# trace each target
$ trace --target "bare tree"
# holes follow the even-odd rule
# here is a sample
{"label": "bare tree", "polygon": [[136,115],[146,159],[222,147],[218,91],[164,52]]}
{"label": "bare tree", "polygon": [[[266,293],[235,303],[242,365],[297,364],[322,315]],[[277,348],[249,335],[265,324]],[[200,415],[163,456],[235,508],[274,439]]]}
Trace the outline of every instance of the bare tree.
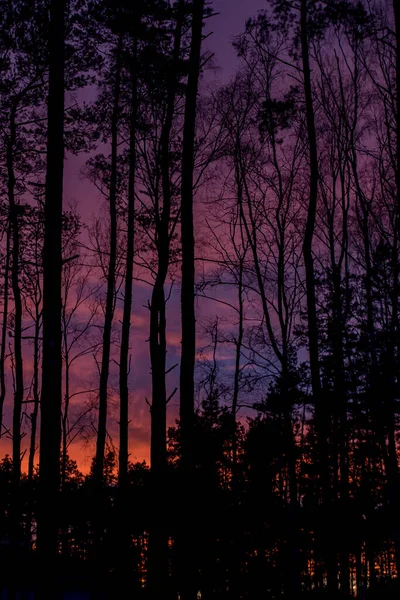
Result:
{"label": "bare tree", "polygon": [[14,345],[13,349],[15,370],[14,404],[12,437],[13,445],[13,462],[14,484],[18,487],[21,474],[21,419],[24,394],[23,362],[22,351],[22,301],[20,283],[20,231],[19,214],[21,210],[16,201],[15,192],[16,178],[14,168],[14,158],[16,138],[16,113],[18,106],[18,99],[11,108],[10,115],[9,133],[7,141],[8,196],[12,231],[12,254],[11,273],[14,307],[14,327],[13,335]]}
{"label": "bare tree", "polygon": [[[99,305],[96,299],[100,286],[91,281],[91,267],[82,268],[81,263],[74,260],[67,261],[63,266],[62,287],[62,341],[64,381],[62,415],[61,470],[61,484],[64,488],[66,480],[66,474],[69,446],[85,431],[87,416],[94,410],[90,397],[94,390],[92,386],[75,389],[71,389],[71,374],[77,362],[85,357],[93,355],[100,343],[92,334],[93,328],[97,325],[99,313]],[[89,397],[83,406],[71,411],[71,401],[83,396]],[[69,252],[73,252],[73,248],[69,243]],[[80,260],[84,262],[84,257],[80,256]]]}

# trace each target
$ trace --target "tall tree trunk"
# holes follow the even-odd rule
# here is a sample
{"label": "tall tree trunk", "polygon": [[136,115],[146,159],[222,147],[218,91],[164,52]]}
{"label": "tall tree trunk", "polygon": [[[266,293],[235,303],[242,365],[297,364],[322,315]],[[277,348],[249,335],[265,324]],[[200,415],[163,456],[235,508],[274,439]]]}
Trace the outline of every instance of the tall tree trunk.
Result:
{"label": "tall tree trunk", "polygon": [[[318,470],[323,499],[324,513],[323,521],[327,522],[328,510],[331,500],[329,471],[328,438],[328,416],[321,389],[319,352],[315,278],[313,250],[313,240],[315,229],[317,205],[319,170],[318,164],[317,141],[312,91],[309,52],[308,14],[308,0],[301,0],[300,17],[301,56],[303,72],[306,115],[310,167],[309,198],[306,227],[303,243],[303,250],[306,278],[306,287],[309,353],[312,391],[315,410],[315,416],[318,444]],[[326,525],[319,535],[321,548],[325,548],[325,557],[327,562],[328,576],[328,586],[332,592],[337,589],[336,560],[330,542],[326,543],[329,536]]]}
{"label": "tall tree trunk", "polygon": [[[15,118],[16,104],[11,108],[10,121],[10,131],[7,143],[7,182],[10,219],[12,234],[11,271],[11,282],[13,294],[14,306],[13,346],[14,360],[14,397],[12,435],[12,492],[10,508],[11,534],[11,554],[14,565],[18,563],[18,549],[20,541],[20,497],[19,490],[21,474],[21,419],[24,389],[23,384],[22,332],[22,303],[19,279],[20,257],[20,236],[18,214],[19,207],[16,203],[15,192],[14,152],[16,139]],[[16,597],[16,583],[17,579],[14,575],[9,592],[11,598]]]}
{"label": "tall tree trunk", "polygon": [[182,600],[192,600],[196,599],[196,562],[194,552],[196,546],[193,528],[194,520],[189,506],[193,500],[194,486],[194,461],[192,444],[194,437],[194,375],[196,344],[195,313],[195,251],[193,209],[193,195],[194,161],[197,101],[201,64],[201,54],[204,8],[204,0],[194,0],[193,7],[189,64],[189,72],[187,84],[183,134],[182,174],[181,193],[181,232],[182,266],[181,301],[182,337],[180,377],[180,419],[182,472],[186,483],[181,514],[180,583]]}
{"label": "tall tree trunk", "polygon": [[[10,511],[12,538],[11,550],[13,559],[16,563],[18,559],[20,508],[19,488],[21,473],[21,419],[24,389],[23,384],[22,332],[22,303],[19,279],[20,257],[20,235],[18,215],[18,208],[15,196],[15,187],[16,181],[14,169],[14,154],[16,139],[16,131],[15,116],[17,104],[11,108],[10,119],[10,129],[8,138],[6,159],[7,165],[7,188],[12,239],[11,262],[11,283],[14,305],[13,346],[14,360],[14,395],[12,437],[12,497]],[[15,588],[10,588],[11,597],[15,594]],[[15,576],[11,584],[15,584]]]}
{"label": "tall tree trunk", "polygon": [[125,487],[128,475],[129,435],[128,429],[129,425],[128,415],[129,411],[129,389],[128,385],[129,363],[129,349],[131,318],[134,257],[135,198],[136,145],[137,114],[138,110],[137,85],[137,43],[135,40],[131,71],[131,87],[132,91],[130,123],[130,146],[129,169],[128,207],[127,226],[126,268],[125,279],[125,290],[121,338],[119,383],[120,389],[120,425],[119,472],[119,488]]}
{"label": "tall tree trunk", "polygon": [[47,571],[52,577],[52,566],[58,552],[58,509],[60,478],[61,408],[62,400],[61,304],[62,238],[63,172],[64,168],[64,123],[65,93],[64,88],[65,52],[65,16],[66,4],[65,0],[50,0],[49,59],[48,123],[47,142],[47,161],[44,215],[45,225],[43,256],[43,347],[42,370],[40,448],[40,505],[38,513],[37,547]]}
{"label": "tall tree trunk", "polygon": [[64,408],[62,416],[62,432],[61,455],[61,489],[63,489],[65,485],[68,454],[68,430],[69,414],[70,392],[70,368],[68,346],[67,333],[64,329],[63,333],[64,341],[65,365],[64,380]]}
{"label": "tall tree trunk", "polygon": [[[396,46],[396,170],[395,174],[396,188],[396,203],[393,248],[393,292],[392,309],[393,313],[392,322],[392,340],[393,347],[391,352],[393,363],[393,390],[399,378],[398,370],[399,366],[399,345],[398,340],[399,322],[398,315],[399,291],[399,254],[400,232],[400,6],[398,1],[393,0],[393,7],[395,22]],[[395,436],[395,403],[393,397],[389,397],[389,404],[387,408],[388,451],[387,472],[390,504],[394,538],[397,573],[400,574],[400,519],[398,513],[398,507],[400,499],[400,477]]]}
{"label": "tall tree trunk", "polygon": [[9,223],[7,227],[6,236],[6,252],[4,278],[3,301],[3,317],[1,333],[0,365],[0,440],[2,436],[3,424],[3,411],[6,394],[6,378],[5,373],[6,351],[8,320],[9,288],[10,264],[10,250],[11,228],[11,223]]}
{"label": "tall tree trunk", "polygon": [[116,205],[117,195],[117,170],[118,148],[118,130],[120,111],[121,64],[122,44],[123,40],[120,34],[116,52],[115,81],[112,119],[111,126],[111,167],[109,201],[110,227],[109,259],[107,277],[107,289],[103,336],[102,358],[100,375],[99,394],[99,409],[94,478],[97,486],[101,486],[103,482],[104,470],[104,459],[106,442],[108,402],[108,384],[111,348],[111,337],[114,312],[114,302],[116,283],[117,209]]}
{"label": "tall tree trunk", "polygon": [[[68,289],[62,299],[62,340],[64,355],[64,403],[61,421],[62,424],[61,429],[61,491],[65,493],[66,485],[68,454],[68,440],[69,418],[70,396],[70,360],[68,346],[68,328],[66,310],[68,294]],[[68,524],[62,528],[61,535],[61,551],[64,557],[68,555]]]}
{"label": "tall tree trunk", "polygon": [[[277,292],[278,314],[282,343],[281,366],[281,383],[283,427],[286,451],[286,459],[289,488],[289,521],[288,526],[287,545],[289,552],[288,561],[288,575],[287,588],[289,597],[295,597],[301,592],[300,537],[300,528],[299,524],[300,510],[298,498],[298,488],[296,464],[296,443],[293,428],[293,408],[289,390],[290,371],[288,327],[288,310],[286,286],[286,227],[284,214],[285,198],[284,185],[281,168],[278,158],[276,135],[272,129],[271,136],[271,144],[273,155],[273,161],[278,178],[278,206],[276,210],[276,222],[278,243],[277,280]],[[266,99],[270,101],[270,93]]]}
{"label": "tall tree trunk", "polygon": [[287,534],[288,560],[288,574],[287,587],[288,597],[296,597],[301,591],[300,536],[300,506],[298,498],[298,487],[296,463],[296,446],[295,435],[293,429],[293,424],[292,405],[289,390],[289,383],[290,373],[288,355],[288,350],[285,342],[283,350],[284,362],[282,366],[282,387],[283,433],[284,431],[286,461],[288,477],[289,497],[289,520]]}
{"label": "tall tree trunk", "polygon": [[[358,222],[361,234],[365,265],[364,281],[365,291],[367,344],[366,353],[368,361],[368,368],[366,384],[366,397],[367,415],[372,427],[372,435],[367,434],[367,441],[369,448],[367,455],[373,455],[375,451],[375,440],[379,446],[387,478],[390,471],[388,460],[387,444],[384,424],[382,416],[382,403],[377,401],[381,394],[379,387],[380,377],[377,350],[374,297],[372,249],[371,243],[372,233],[369,223],[371,212],[371,207],[362,189],[358,171],[356,146],[354,130],[352,130],[351,145],[351,164],[357,198],[358,202],[356,206]],[[368,539],[366,546],[367,556],[366,560],[370,565],[374,563],[372,545]],[[371,569],[370,582],[371,588],[375,583],[375,570]],[[366,596],[366,574],[363,581],[362,597]],[[396,563],[398,554],[396,548]],[[356,89],[354,94],[356,98]]]}
{"label": "tall tree trunk", "polygon": [[195,129],[196,125],[197,99],[200,71],[202,33],[203,23],[204,0],[195,0],[193,4],[192,37],[189,64],[189,74],[187,84],[183,138],[181,201],[181,235],[182,257],[182,290],[181,295],[182,329],[182,350],[180,376],[180,413],[182,445],[182,463],[189,471],[192,467],[192,453],[191,442],[193,438],[194,414],[194,376],[195,354],[195,295],[194,291],[195,279],[194,248],[193,193]]}
{"label": "tall tree trunk", "polygon": [[34,493],[33,486],[34,466],[36,451],[37,419],[38,420],[40,398],[39,391],[39,370],[40,348],[40,319],[41,317],[39,304],[35,298],[35,323],[33,347],[33,409],[30,416],[31,424],[31,430],[28,463],[28,500],[29,504],[26,522],[26,534],[29,548],[31,545],[32,514],[33,504],[33,499]]}
{"label": "tall tree trunk", "polygon": [[33,410],[31,414],[31,428],[30,445],[28,463],[28,480],[30,483],[33,481],[34,465],[36,450],[37,418],[38,418],[40,398],[39,389],[39,370],[40,348],[40,313],[39,306],[36,304],[35,313],[35,324],[33,350]]}
{"label": "tall tree trunk", "polygon": [[166,593],[168,576],[168,537],[165,531],[165,513],[160,503],[160,498],[165,493],[166,461],[166,410],[167,400],[165,375],[166,367],[166,324],[164,283],[166,272],[163,268],[154,285],[151,302],[150,323],[150,348],[152,383],[151,425],[151,448],[150,453],[152,492],[152,527],[150,531],[149,548],[149,584],[153,597],[161,597],[162,593]]}
{"label": "tall tree trunk", "polygon": [[[234,513],[230,535],[231,537],[231,553],[229,557],[229,569],[231,584],[234,589],[240,590],[241,568],[241,557],[237,550],[240,545],[241,538],[239,521],[240,507],[240,490],[238,456],[238,446],[237,415],[239,408],[239,402],[242,352],[244,333],[244,278],[245,260],[247,249],[245,245],[242,218],[241,219],[240,207],[238,207],[238,217],[240,232],[240,237],[242,244],[241,248],[236,246],[236,228],[234,228],[231,240],[234,247],[236,256],[239,261],[239,269],[237,285],[238,318],[237,331],[237,335],[234,340],[235,350],[235,366],[233,382],[233,388],[231,412],[232,477],[231,484]],[[218,340],[218,329],[215,333],[214,361],[216,366],[216,352]]]}
{"label": "tall tree trunk", "polygon": [[131,61],[131,103],[130,126],[129,174],[128,197],[127,233],[126,256],[125,289],[122,326],[119,369],[120,409],[120,420],[119,424],[120,432],[118,482],[119,504],[119,527],[118,542],[120,557],[118,562],[121,575],[119,579],[121,590],[125,590],[129,582],[130,573],[129,564],[130,557],[129,552],[130,538],[129,533],[125,525],[129,517],[130,508],[129,504],[128,471],[129,449],[129,387],[128,382],[130,361],[129,356],[132,301],[132,294],[134,259],[135,195],[136,153],[136,141],[137,119],[138,113],[137,40],[133,40],[133,55]]}
{"label": "tall tree trunk", "polygon": [[[349,469],[348,454],[347,393],[345,381],[344,349],[343,338],[343,326],[342,301],[340,267],[339,265],[333,265],[333,337],[334,365],[334,385],[336,406],[334,410],[337,410],[339,427],[338,436],[338,445],[340,472],[340,479],[339,488],[341,508],[342,514],[348,512],[349,506]],[[341,591],[348,595],[350,592],[350,579],[349,556],[347,538],[348,540],[347,531],[345,535],[341,536],[340,567],[340,579]]]}
{"label": "tall tree trunk", "polygon": [[14,489],[18,489],[21,473],[21,419],[24,389],[23,374],[22,339],[22,303],[19,279],[20,253],[20,235],[18,215],[18,208],[15,197],[15,186],[16,182],[14,168],[14,148],[16,140],[15,107],[11,109],[10,124],[10,132],[7,147],[8,196],[12,234],[12,248],[11,279],[14,303],[14,319],[13,344],[15,367],[15,380],[12,436],[13,476]]}
{"label": "tall tree trunk", "polygon": [[167,595],[168,585],[168,536],[165,529],[166,516],[160,503],[160,498],[165,493],[166,461],[166,416],[167,404],[166,381],[166,324],[164,284],[167,276],[170,258],[170,238],[169,229],[171,217],[171,202],[172,198],[170,172],[170,143],[178,85],[177,74],[181,50],[182,32],[184,17],[184,0],[178,3],[171,69],[168,76],[167,89],[166,114],[160,138],[160,165],[162,185],[163,205],[160,217],[158,213],[158,199],[156,203],[156,227],[158,264],[156,279],[153,288],[150,309],[150,354],[152,378],[151,437],[150,459],[151,464],[152,506],[152,526],[149,537],[149,587],[153,597],[161,597],[163,593]]}
{"label": "tall tree trunk", "polygon": [[396,46],[396,161],[395,170],[396,192],[396,204],[394,220],[394,228],[393,253],[392,257],[393,267],[393,288],[392,325],[394,334],[398,331],[398,320],[399,284],[399,253],[400,231],[400,7],[397,0],[393,0],[393,7],[395,22]]}
{"label": "tall tree trunk", "polygon": [[[348,449],[348,397],[345,376],[345,350],[344,343],[346,300],[343,289],[343,265],[347,266],[348,238],[348,227],[346,177],[346,165],[342,163],[343,158],[339,151],[338,160],[340,187],[341,191],[342,225],[341,237],[338,235],[335,208],[336,197],[334,196],[333,205],[329,208],[327,203],[327,222],[329,244],[330,266],[330,295],[332,299],[332,310],[330,336],[331,349],[333,361],[333,376],[334,398],[332,408],[332,412],[335,418],[332,427],[332,453],[335,457],[335,483],[336,487],[333,493],[336,499],[340,498],[340,505],[342,514],[347,514],[349,507],[349,472]],[[348,541],[348,532],[345,526],[340,534],[340,588],[342,593],[350,595],[350,575]],[[332,181],[336,183],[336,172],[332,169]],[[344,277],[348,279],[349,273],[345,272]],[[337,253],[339,241],[340,245],[338,257]]]}
{"label": "tall tree trunk", "polygon": [[239,315],[238,330],[238,334],[235,340],[235,360],[234,383],[232,399],[231,415],[232,417],[232,451],[233,487],[236,487],[237,465],[237,434],[236,430],[238,406],[240,387],[240,376],[242,348],[244,333],[244,311],[243,288],[244,262],[244,257],[240,257],[239,268],[239,277],[237,293],[238,293],[238,311]]}

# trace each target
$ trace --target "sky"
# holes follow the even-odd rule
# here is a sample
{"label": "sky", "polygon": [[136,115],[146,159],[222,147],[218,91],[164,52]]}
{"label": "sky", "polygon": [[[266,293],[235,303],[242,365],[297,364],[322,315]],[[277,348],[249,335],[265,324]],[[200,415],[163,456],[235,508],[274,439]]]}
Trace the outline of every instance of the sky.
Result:
{"label": "sky", "polygon": [[244,29],[245,23],[249,17],[255,16],[258,11],[266,7],[266,0],[214,0],[213,5],[214,11],[219,14],[211,19],[207,25],[207,29],[213,32],[212,36],[206,40],[206,47],[215,53],[216,61],[220,68],[219,77],[222,82],[227,82],[234,72],[237,64],[237,59],[235,51],[232,46],[232,41],[236,35],[240,34]]}
{"label": "sky", "polygon": [[[150,420],[149,409],[144,398],[150,394],[149,351],[147,342],[149,325],[148,312],[145,308],[150,296],[150,286],[135,284],[134,289],[132,313],[133,317],[132,338],[131,409],[130,440],[131,461],[149,460],[149,449],[150,439],[149,432]],[[244,30],[245,21],[267,5],[265,0],[214,0],[213,7],[217,15],[208,20],[206,27],[206,34],[211,33],[205,43],[204,49],[214,53],[214,60],[217,68],[212,75],[216,81],[225,84],[234,75],[238,62],[235,50],[232,46],[233,39]],[[167,323],[168,339],[167,369],[179,362],[180,348],[180,319],[179,308],[180,302],[179,291],[177,287],[168,302],[168,318]],[[88,196],[77,198],[83,214],[93,211],[93,190],[87,182],[80,181],[80,193]],[[94,448],[90,445],[86,448],[76,445],[71,453],[79,462],[83,469],[88,468]],[[215,303],[207,303],[197,304],[197,319],[214,315],[218,307]],[[178,394],[170,403],[168,413],[168,424],[173,424],[178,414]],[[167,382],[169,394],[178,384],[179,370],[175,369],[169,376]],[[76,197],[75,178],[71,177],[71,196]],[[114,418],[111,410],[111,421],[116,423],[117,413]],[[110,422],[110,432],[113,429]]]}
{"label": "sky", "polygon": [[[132,320],[132,368],[130,378],[130,458],[133,462],[145,460],[149,462],[150,426],[150,417],[146,397],[150,398],[150,372],[148,340],[149,316],[146,307],[150,298],[151,288],[144,283],[135,283],[133,293]],[[203,48],[214,53],[214,63],[217,68],[212,72],[211,77],[218,83],[227,83],[234,73],[238,62],[235,51],[232,46],[233,38],[244,30],[246,20],[265,7],[265,0],[214,0],[213,7],[217,15],[208,20],[205,33],[209,35]],[[65,167],[64,200],[66,205],[73,200],[76,204],[84,222],[89,222],[92,216],[98,213],[103,200],[90,182],[82,177],[81,171],[87,157],[83,155],[76,157],[67,157]],[[177,287],[172,293],[168,306],[168,340],[167,368],[179,362],[180,346],[180,302],[179,291]],[[70,455],[84,472],[88,471],[94,451],[95,434],[84,445],[82,441],[77,441],[70,449]],[[118,441],[118,404],[116,400],[118,384],[116,369],[111,370],[110,381],[111,393],[115,399],[111,399],[109,415],[109,432],[116,446]],[[90,388],[98,377],[91,356],[80,360],[74,376],[79,385]],[[198,304],[198,319],[214,316],[217,309],[216,303]],[[173,424],[178,415],[178,394],[169,405],[169,424]],[[178,385],[179,369],[177,368],[168,377],[168,389],[169,393]],[[11,441],[4,437],[1,441],[1,455],[11,450]],[[30,382],[30,360],[25,360],[25,381]],[[29,432],[26,426],[27,434],[22,445],[27,446],[29,442]],[[12,409],[10,405],[8,411],[8,420],[10,420]],[[26,469],[27,452],[23,464]],[[117,313],[115,319],[122,317]]]}

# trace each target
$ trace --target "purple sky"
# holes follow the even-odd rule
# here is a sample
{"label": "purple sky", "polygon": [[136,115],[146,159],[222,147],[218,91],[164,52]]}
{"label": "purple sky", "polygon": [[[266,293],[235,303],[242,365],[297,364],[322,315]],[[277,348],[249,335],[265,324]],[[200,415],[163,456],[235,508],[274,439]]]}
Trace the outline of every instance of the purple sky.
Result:
{"label": "purple sky", "polygon": [[[150,394],[149,353],[148,342],[149,320],[148,311],[145,307],[150,299],[151,287],[144,284],[135,284],[134,288],[132,312],[133,316],[132,331],[132,369],[130,381],[131,395],[131,411],[130,442],[131,460],[149,459],[149,428],[150,424],[149,409],[144,398]],[[234,74],[238,61],[231,41],[244,30],[245,21],[267,5],[265,0],[214,0],[214,10],[219,14],[208,21],[206,32],[213,32],[205,44],[205,48],[215,53],[215,62],[217,69],[213,76],[217,82],[226,83]],[[86,221],[96,210],[101,200],[91,184],[79,177],[79,171],[85,159],[82,155],[82,160],[74,158],[66,167],[66,200],[74,198],[78,201],[79,210]],[[180,301],[179,290],[176,285],[168,304],[167,339],[168,343],[167,368],[179,362],[180,348],[180,320],[179,309]],[[221,308],[213,302],[202,302],[197,305],[198,326],[204,317],[212,317]],[[80,466],[87,469],[94,448],[84,448],[77,446],[71,454],[80,458]],[[109,427],[117,442],[117,402],[114,415],[111,401]],[[168,421],[172,424],[178,414],[178,396],[169,404]],[[167,377],[168,394],[178,385],[179,371],[177,369]],[[111,384],[117,388],[117,378],[115,373],[111,377]],[[229,368],[229,358],[225,368]]]}
{"label": "purple sky", "polygon": [[[149,285],[136,283],[134,288],[132,314],[132,370],[130,379],[131,399],[130,450],[132,460],[149,460],[149,409],[144,398],[150,395],[149,353],[148,344],[149,318],[148,311],[145,307],[150,299],[151,289]],[[214,10],[219,14],[208,21],[206,32],[214,32],[206,41],[205,48],[216,54],[214,60],[218,70],[211,75],[217,82],[226,83],[234,73],[238,62],[232,44],[233,38],[243,31],[246,20],[265,7],[265,0],[214,0]],[[103,200],[91,183],[81,177],[81,170],[88,156],[82,155],[76,157],[68,157],[65,166],[65,205],[72,200],[77,201],[78,209],[85,222],[89,222],[92,215],[97,213]],[[170,367],[179,361],[180,341],[179,290],[177,285],[168,304],[168,349],[167,362]],[[87,385],[96,379],[97,375],[92,359],[88,357],[79,363],[76,375],[77,385]],[[71,456],[79,461],[79,466],[84,470],[88,469],[94,450],[94,438],[88,447],[83,447],[81,442],[74,444],[70,451]],[[117,402],[110,401],[109,431],[117,444],[118,426]],[[202,303],[198,307],[198,323],[205,317],[213,317],[220,308],[214,302]],[[173,423],[178,413],[178,395],[169,407],[169,423]],[[177,368],[168,378],[168,392],[172,391],[178,383],[179,372]],[[117,393],[117,374],[112,367],[110,381],[116,399]],[[26,355],[25,364],[25,376],[27,382],[30,378],[31,359]],[[10,452],[10,442],[3,438],[1,453]],[[228,356],[225,367],[229,370],[230,359]],[[6,416],[11,417],[11,405]],[[23,440],[28,443],[29,435]],[[116,319],[122,317],[117,312]]]}
{"label": "purple sky", "polygon": [[231,43],[234,37],[243,31],[246,20],[250,17],[255,15],[260,10],[266,7],[266,0],[214,0],[213,5],[215,12],[220,13],[209,21],[207,28],[215,33],[206,42],[208,48],[214,52],[217,63],[220,67],[219,77],[224,83],[233,75],[237,61],[236,55]]}
{"label": "purple sky", "polygon": [[[255,15],[258,11],[266,7],[266,0],[213,0],[214,11],[219,14],[208,20],[206,27],[206,33],[212,32],[205,42],[205,48],[215,54],[214,58],[217,69],[214,75],[215,79],[225,84],[234,73],[238,62],[235,51],[232,47],[232,39],[243,31],[246,20],[250,17]],[[80,175],[80,171],[87,157],[83,156],[67,160],[65,172],[65,197],[66,201],[74,199],[78,201],[79,210],[85,221],[90,218],[91,214],[98,209],[98,197],[90,182],[83,180]]]}

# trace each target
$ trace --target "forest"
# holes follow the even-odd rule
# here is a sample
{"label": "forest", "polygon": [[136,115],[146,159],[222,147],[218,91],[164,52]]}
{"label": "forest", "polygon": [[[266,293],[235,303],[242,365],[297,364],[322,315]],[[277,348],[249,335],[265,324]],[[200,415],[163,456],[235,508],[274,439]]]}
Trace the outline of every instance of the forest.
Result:
{"label": "forest", "polygon": [[226,82],[218,76],[219,54],[209,49],[219,2],[210,0],[0,0],[0,596],[8,600],[115,599],[189,600],[374,599],[399,598],[400,539],[400,3],[396,0],[266,0],[231,39],[237,64]]}

